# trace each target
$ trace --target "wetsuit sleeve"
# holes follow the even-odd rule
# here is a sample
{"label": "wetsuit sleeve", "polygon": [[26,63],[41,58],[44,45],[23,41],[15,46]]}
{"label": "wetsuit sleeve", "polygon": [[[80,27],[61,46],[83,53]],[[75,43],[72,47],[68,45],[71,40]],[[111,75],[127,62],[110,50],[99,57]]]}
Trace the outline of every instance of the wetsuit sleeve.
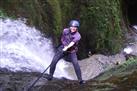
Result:
{"label": "wetsuit sleeve", "polygon": [[65,38],[65,36],[69,33],[68,29],[64,29],[61,36],[61,41],[63,45],[66,45],[67,44]]}
{"label": "wetsuit sleeve", "polygon": [[64,34],[62,33],[61,37],[61,41],[64,46],[66,44],[64,40]]}
{"label": "wetsuit sleeve", "polygon": [[76,32],[78,33],[74,35],[76,36],[74,36],[72,41],[75,43],[78,42],[81,38],[81,37],[80,33]]}

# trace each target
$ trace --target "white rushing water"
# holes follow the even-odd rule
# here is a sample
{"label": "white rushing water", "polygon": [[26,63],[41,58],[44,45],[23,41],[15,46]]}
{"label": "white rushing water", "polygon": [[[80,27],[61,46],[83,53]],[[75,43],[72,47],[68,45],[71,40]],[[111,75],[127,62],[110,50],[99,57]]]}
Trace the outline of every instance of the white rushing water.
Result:
{"label": "white rushing water", "polygon": [[[0,19],[0,68],[6,68],[13,71],[18,71],[37,72],[43,72],[46,68],[51,62],[52,58],[53,58],[54,54],[52,46],[52,42],[51,40],[44,37],[42,35],[35,27],[30,27],[25,24],[25,20],[17,19],[19,20],[4,19]],[[57,68],[54,75],[56,77],[61,77],[63,76],[69,78],[66,71],[65,72],[65,67],[67,67],[67,66],[62,59],[57,65]]]}

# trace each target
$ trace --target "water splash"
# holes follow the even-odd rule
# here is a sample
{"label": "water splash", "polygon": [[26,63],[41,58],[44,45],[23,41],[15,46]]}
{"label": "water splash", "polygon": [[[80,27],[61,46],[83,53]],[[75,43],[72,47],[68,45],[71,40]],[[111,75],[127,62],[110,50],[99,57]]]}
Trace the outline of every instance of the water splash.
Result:
{"label": "water splash", "polygon": [[[0,19],[0,67],[2,68],[6,68],[13,71],[26,71],[30,72],[34,71],[43,72],[46,68],[51,62],[52,58],[54,54],[52,46],[52,42],[51,40],[44,37],[43,36],[35,27],[30,27],[25,24],[25,20],[20,19],[16,20],[6,19]],[[64,76],[65,77],[69,78],[66,71],[63,69],[68,66],[66,65],[65,64],[63,60],[62,60],[58,63],[57,67],[58,66],[55,72],[55,76],[58,77]]]}

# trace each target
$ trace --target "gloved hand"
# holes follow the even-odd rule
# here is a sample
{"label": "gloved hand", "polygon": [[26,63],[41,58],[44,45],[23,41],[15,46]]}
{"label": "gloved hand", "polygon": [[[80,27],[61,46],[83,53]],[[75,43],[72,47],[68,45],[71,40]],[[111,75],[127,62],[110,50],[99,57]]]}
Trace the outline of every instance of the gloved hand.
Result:
{"label": "gloved hand", "polygon": [[64,47],[63,50],[63,51],[67,51],[67,49],[68,49],[74,45],[75,43],[73,41],[69,43],[69,45]]}
{"label": "gloved hand", "polygon": [[66,46],[61,50],[66,51],[67,51],[68,47]]}

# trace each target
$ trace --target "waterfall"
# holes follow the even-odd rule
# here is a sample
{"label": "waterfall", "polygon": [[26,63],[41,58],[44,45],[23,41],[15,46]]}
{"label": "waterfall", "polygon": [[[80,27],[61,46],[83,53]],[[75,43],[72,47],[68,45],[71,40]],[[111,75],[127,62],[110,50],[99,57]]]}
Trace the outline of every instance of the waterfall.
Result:
{"label": "waterfall", "polygon": [[[6,68],[10,70],[15,72],[19,71],[32,72],[43,72],[50,63],[54,55],[52,44],[52,42],[50,38],[45,38],[41,32],[34,27],[31,27],[25,24],[27,20],[23,19],[19,19],[15,20],[9,19],[0,19],[0,68]],[[54,76],[56,77],[60,77],[65,76],[63,77],[69,78],[69,77],[66,70],[65,72],[65,69],[68,65],[62,60],[61,59],[57,65]]]}

